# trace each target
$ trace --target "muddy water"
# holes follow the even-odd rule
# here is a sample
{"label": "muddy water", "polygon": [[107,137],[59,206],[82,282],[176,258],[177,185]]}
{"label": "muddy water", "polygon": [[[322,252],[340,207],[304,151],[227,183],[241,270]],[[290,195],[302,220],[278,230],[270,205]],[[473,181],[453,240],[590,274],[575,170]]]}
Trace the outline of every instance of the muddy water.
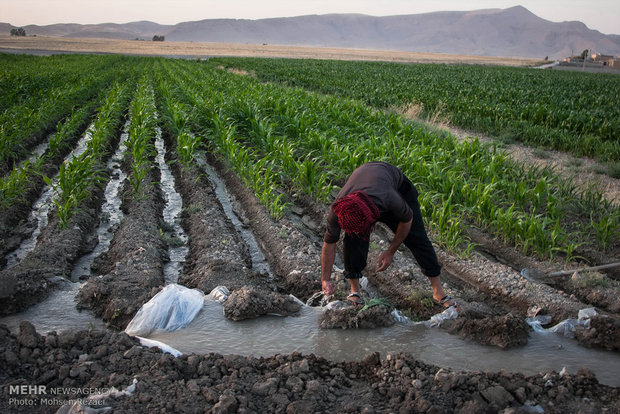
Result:
{"label": "muddy water", "polygon": [[[378,351],[383,358],[389,353],[408,352],[424,362],[456,370],[471,371],[498,371],[519,372],[527,375],[553,370],[559,373],[565,366],[569,373],[574,373],[581,367],[587,367],[595,373],[600,383],[620,387],[620,355],[610,352],[583,348],[574,341],[552,333],[531,332],[529,344],[524,347],[508,350],[478,345],[463,340],[438,328],[431,328],[423,323],[398,323],[392,327],[367,330],[318,330],[318,318],[322,309],[304,306],[299,316],[290,317],[266,316],[257,319],[235,322],[224,317],[221,303],[206,299],[204,308],[186,328],[173,332],[154,332],[148,338],[162,342],[184,353],[210,353],[266,356],[296,352],[318,355],[334,361],[345,360],[359,360],[370,352]],[[104,328],[104,324],[87,311],[80,312],[75,309],[74,298],[82,284],[64,281],[48,299],[22,313],[0,319],[0,324],[5,324],[17,334],[21,320],[30,320],[41,335],[50,331],[60,332],[68,328],[77,329]]]}
{"label": "muddy water", "polygon": [[167,283],[176,283],[177,280],[188,252],[188,237],[180,225],[180,216],[182,208],[182,200],[180,195],[175,189],[175,182],[169,167],[165,160],[165,149],[164,142],[161,135],[161,130],[158,129],[155,145],[157,152],[156,160],[161,174],[161,188],[165,198],[165,205],[163,213],[163,217],[168,226],[167,235],[175,243],[169,243],[170,246],[168,252],[170,261],[165,264],[164,269],[164,277]]}
{"label": "muddy water", "polygon": [[207,300],[203,309],[186,328],[173,332],[153,332],[148,338],[162,342],[184,353],[210,353],[269,356],[294,352],[311,353],[336,361],[361,359],[370,352],[377,351],[384,357],[389,353],[410,352],[417,358],[428,363],[457,370],[472,371],[504,371],[531,374],[553,370],[560,372],[565,366],[568,373],[574,373],[583,365],[594,371],[601,383],[620,387],[620,379],[617,375],[620,370],[620,356],[610,352],[586,349],[577,345],[574,341],[555,334],[532,332],[529,344],[521,348],[509,350],[477,345],[463,340],[440,329],[429,327],[423,323],[398,323],[393,327],[368,330],[319,330],[317,319],[322,309],[305,306],[299,316],[291,317],[268,316],[239,322],[230,321],[223,316],[222,306],[216,302]]}
{"label": "muddy water", "polygon": [[273,273],[252,232],[243,226],[232,206],[231,197],[224,183],[210,166],[204,160],[200,160],[199,165],[207,174],[209,180],[213,183],[216,196],[222,207],[227,217],[239,232],[247,245],[251,256],[253,269],[255,269],[262,273],[266,273],[273,278]]}
{"label": "muddy water", "polygon": [[76,281],[84,277],[88,277],[92,274],[90,269],[94,259],[108,249],[114,234],[113,230],[117,227],[124,215],[121,210],[121,200],[119,194],[122,184],[127,177],[120,167],[124,150],[124,144],[128,137],[127,129],[130,122],[127,121],[123,129],[117,150],[107,163],[107,167],[111,177],[106,186],[104,194],[105,200],[102,206],[100,223],[97,229],[97,233],[98,243],[91,253],[80,258],[76,263],[72,272],[72,280]]}
{"label": "muddy water", "polygon": [[93,329],[95,328],[104,329],[105,325],[101,320],[97,318],[89,311],[77,311],[75,303],[75,298],[83,283],[74,283],[59,277],[57,282],[59,286],[47,299],[29,308],[23,312],[5,317],[0,318],[0,324],[5,324],[13,333],[19,333],[19,323],[24,320],[30,321],[35,327],[38,333],[43,334],[47,333],[51,331],[61,332],[68,329]]}

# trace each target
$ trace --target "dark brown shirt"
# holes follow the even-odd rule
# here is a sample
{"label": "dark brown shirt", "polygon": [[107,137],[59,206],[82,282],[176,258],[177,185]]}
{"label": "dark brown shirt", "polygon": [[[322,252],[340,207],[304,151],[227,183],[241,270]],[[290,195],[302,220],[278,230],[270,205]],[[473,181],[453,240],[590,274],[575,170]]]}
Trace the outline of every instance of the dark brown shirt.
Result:
{"label": "dark brown shirt", "polygon": [[[357,191],[364,191],[372,200],[379,210],[381,217],[390,216],[401,222],[406,222],[412,219],[413,213],[399,192],[405,178],[402,172],[396,167],[384,162],[369,162],[358,167],[350,176],[336,197],[338,199]],[[336,215],[331,207],[328,215],[324,242],[333,243],[337,242],[340,236],[341,229]]]}

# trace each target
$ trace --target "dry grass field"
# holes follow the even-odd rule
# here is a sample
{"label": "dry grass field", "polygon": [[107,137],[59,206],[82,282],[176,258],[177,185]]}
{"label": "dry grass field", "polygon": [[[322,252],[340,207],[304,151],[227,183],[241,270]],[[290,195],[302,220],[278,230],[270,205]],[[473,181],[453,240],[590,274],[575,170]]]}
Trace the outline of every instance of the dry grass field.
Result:
{"label": "dry grass field", "polygon": [[100,53],[197,58],[205,58],[217,56],[281,57],[350,60],[363,60],[414,63],[475,64],[513,66],[533,66],[541,63],[538,59],[477,56],[395,51],[291,46],[223,43],[189,42],[162,42],[127,40],[79,38],[45,37],[20,37],[0,36],[0,52],[18,52],[38,54],[61,53]]}

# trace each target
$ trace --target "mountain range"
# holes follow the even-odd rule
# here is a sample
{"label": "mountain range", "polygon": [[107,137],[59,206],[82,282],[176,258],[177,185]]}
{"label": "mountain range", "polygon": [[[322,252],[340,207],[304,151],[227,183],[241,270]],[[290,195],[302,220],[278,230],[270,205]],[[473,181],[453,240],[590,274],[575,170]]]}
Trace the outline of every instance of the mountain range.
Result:
{"label": "mountain range", "polygon": [[[607,35],[589,28],[580,21],[552,22],[538,17],[522,6],[503,9],[488,9],[473,11],[447,11],[419,14],[378,17],[359,14],[332,14],[250,20],[244,19],[211,19],[167,25],[144,21],[121,24],[57,24],[42,26],[33,25],[23,26],[28,35],[47,36],[151,40],[154,35],[165,36],[165,41],[181,41],[287,45],[321,47],[331,47],[407,51],[492,56],[521,57],[557,59],[578,54],[587,49],[594,53],[620,55],[620,35]],[[8,23],[0,23],[0,33],[8,34],[14,26]]]}

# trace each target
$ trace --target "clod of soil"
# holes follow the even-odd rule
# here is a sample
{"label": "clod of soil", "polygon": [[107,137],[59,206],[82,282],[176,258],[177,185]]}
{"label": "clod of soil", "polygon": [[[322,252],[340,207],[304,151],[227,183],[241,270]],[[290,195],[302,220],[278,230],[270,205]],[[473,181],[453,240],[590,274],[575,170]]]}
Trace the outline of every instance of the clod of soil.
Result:
{"label": "clod of soil", "polygon": [[302,305],[293,298],[282,294],[252,287],[245,286],[231,293],[227,300],[223,303],[224,315],[228,318],[237,321],[255,318],[263,315],[272,314],[283,316],[289,316],[298,313],[301,309]]}
{"label": "clod of soil", "polygon": [[320,315],[318,319],[320,328],[325,329],[335,329],[339,328],[343,329],[362,328],[360,329],[383,327],[388,327],[394,325],[395,321],[393,316],[391,307],[384,305],[373,306],[365,309],[358,305],[344,305],[342,308],[326,309],[324,313]]}
{"label": "clod of soil", "polygon": [[575,335],[578,341],[583,345],[590,347],[596,347],[616,351],[620,351],[620,322],[618,319],[612,318],[602,315],[596,315],[591,318],[589,326],[577,325]]}
{"label": "clod of soil", "polygon": [[465,316],[443,322],[442,327],[449,332],[474,341],[483,345],[493,345],[504,349],[527,345],[530,328],[523,318],[510,314],[499,316],[489,316],[478,319]]}

